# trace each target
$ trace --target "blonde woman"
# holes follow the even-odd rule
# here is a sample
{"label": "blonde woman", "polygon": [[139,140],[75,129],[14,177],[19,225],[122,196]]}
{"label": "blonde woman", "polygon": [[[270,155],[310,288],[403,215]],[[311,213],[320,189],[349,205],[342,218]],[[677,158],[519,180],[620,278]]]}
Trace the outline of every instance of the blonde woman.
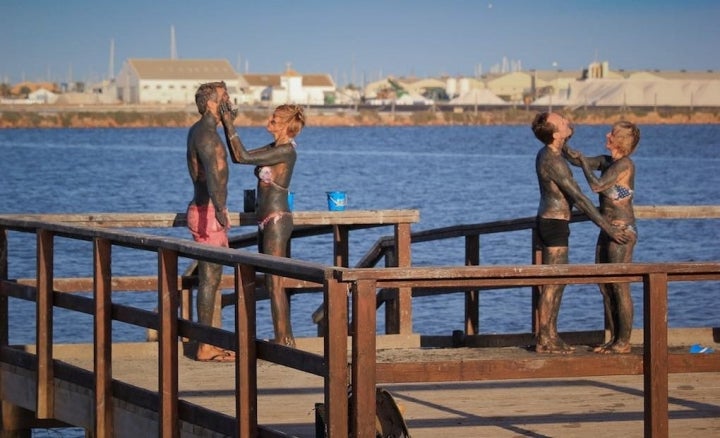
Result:
{"label": "blonde woman", "polygon": [[[640,139],[640,131],[636,125],[627,121],[619,121],[614,124],[610,132],[606,135],[606,147],[611,154],[592,157],[586,157],[578,151],[567,148],[565,155],[572,164],[581,167],[592,191],[599,194],[600,212],[612,224],[627,231],[632,238],[624,243],[615,242],[602,230],[599,235],[596,247],[596,263],[632,263],[633,251],[637,241],[637,230],[633,206],[635,171],[635,165],[630,156],[636,149]],[[606,317],[610,334],[609,342],[594,349],[597,353],[629,353],[631,349],[630,340],[634,315],[632,298],[629,283],[599,284],[603,298]],[[595,175],[594,171],[600,171],[600,176]]]}
{"label": "blonde woman", "polygon": [[[276,256],[285,257],[287,244],[293,229],[293,220],[288,201],[288,196],[292,174],[297,159],[295,138],[305,126],[305,117],[302,107],[298,105],[281,105],[276,108],[267,123],[266,129],[273,137],[273,141],[267,145],[250,151],[246,150],[233,124],[234,115],[227,100],[221,108],[221,117],[231,158],[234,163],[256,165],[255,174],[258,180],[257,187],[257,212],[259,235],[259,249],[262,253]],[[281,286],[279,277],[266,274],[266,285],[271,301],[271,309],[275,335],[275,342],[288,346],[296,346],[291,326],[289,303],[288,298]]]}

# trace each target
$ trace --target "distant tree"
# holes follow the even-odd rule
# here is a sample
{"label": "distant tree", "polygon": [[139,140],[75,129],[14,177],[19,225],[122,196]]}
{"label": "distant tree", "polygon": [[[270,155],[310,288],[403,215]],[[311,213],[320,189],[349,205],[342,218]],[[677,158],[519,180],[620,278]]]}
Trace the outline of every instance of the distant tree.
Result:
{"label": "distant tree", "polygon": [[22,86],[19,91],[20,95],[21,95],[26,98],[28,97],[28,95],[33,91],[27,86]]}
{"label": "distant tree", "polygon": [[9,97],[11,94],[11,88],[10,84],[5,83],[1,83],[0,86],[0,96],[3,97]]}

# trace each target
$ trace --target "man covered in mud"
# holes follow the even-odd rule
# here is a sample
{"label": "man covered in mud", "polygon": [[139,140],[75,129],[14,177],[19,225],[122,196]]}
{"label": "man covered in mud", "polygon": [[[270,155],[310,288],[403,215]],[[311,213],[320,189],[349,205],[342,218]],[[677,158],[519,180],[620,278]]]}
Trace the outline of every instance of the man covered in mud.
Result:
{"label": "man covered in mud", "polygon": [[[567,119],[556,113],[543,112],[536,115],[531,126],[534,134],[544,145],[536,155],[536,170],[540,194],[536,225],[542,252],[543,264],[568,264],[569,221],[574,204],[615,241],[622,244],[628,241],[631,237],[627,231],[614,227],[598,211],[590,199],[583,194],[573,176],[569,166],[563,155],[563,151],[567,146],[567,142],[573,133],[573,128]],[[536,348],[537,353],[570,354],[575,349],[560,338],[557,329],[557,322],[564,285],[550,284],[542,286],[538,307],[538,326]]]}
{"label": "man covered in mud", "polygon": [[[196,104],[201,117],[190,129],[187,138],[187,163],[189,174],[194,186],[194,196],[187,209],[187,219],[188,227],[195,241],[213,246],[228,247],[229,218],[227,208],[228,177],[229,173],[225,144],[220,137],[217,129],[221,121],[219,113],[220,104],[227,95],[225,82],[213,82],[200,85],[195,96]],[[197,299],[198,322],[210,326],[221,327],[221,316],[218,311],[220,295],[219,287],[222,275],[222,265],[199,261],[198,266],[199,281]],[[229,362],[235,359],[235,353],[209,344],[199,343],[196,352],[196,359],[200,361]]]}

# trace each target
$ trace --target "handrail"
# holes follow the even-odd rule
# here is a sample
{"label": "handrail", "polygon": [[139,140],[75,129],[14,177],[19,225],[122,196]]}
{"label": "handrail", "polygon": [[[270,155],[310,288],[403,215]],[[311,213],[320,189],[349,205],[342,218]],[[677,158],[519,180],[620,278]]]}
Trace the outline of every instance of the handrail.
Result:
{"label": "handrail", "polygon": [[96,239],[107,239],[114,245],[150,251],[156,251],[160,248],[177,251],[179,256],[185,256],[191,258],[230,266],[244,264],[255,266],[261,272],[286,276],[308,281],[322,282],[328,267],[322,264],[287,258],[280,258],[258,253],[226,248],[214,247],[197,243],[190,240],[166,236],[160,236],[130,231],[115,230],[99,227],[68,225],[61,223],[44,222],[40,220],[12,219],[0,215],[0,227],[10,230],[32,232],[40,229],[51,232],[55,235],[75,239],[89,241]]}
{"label": "handrail", "polygon": [[[693,359],[689,353],[678,359],[669,361],[667,316],[668,310],[668,281],[691,281],[720,280],[720,262],[679,263],[643,263],[590,265],[478,266],[366,269],[340,269],[335,271],[335,280],[347,284],[352,292],[353,308],[350,329],[354,332],[352,355],[352,405],[357,408],[353,420],[354,430],[362,430],[369,435],[374,412],[371,408],[374,398],[370,392],[379,382],[388,383],[460,381],[538,377],[602,375],[632,373],[637,366],[644,376],[644,396],[645,400],[644,421],[646,437],[668,437],[668,374],[672,372],[687,372],[720,371],[720,360],[712,358],[693,368],[690,364]],[[595,366],[582,367],[584,363],[599,362],[607,357],[577,358],[577,367],[569,367],[573,357],[562,358],[564,365],[560,371],[546,360],[524,368],[519,361],[515,368],[505,360],[496,361],[485,367],[474,367],[460,361],[449,361],[438,363],[399,362],[378,364],[374,345],[376,321],[374,292],[377,288],[418,287],[441,289],[449,286],[471,288],[479,288],[487,286],[518,287],[543,285],[551,282],[557,284],[636,282],[643,282],[643,315],[644,333],[642,361],[637,360],[609,367],[606,361]],[[508,368],[516,371],[503,371]]]}
{"label": "handrail", "polygon": [[[645,426],[647,436],[667,436],[667,374],[688,367],[695,361],[703,361],[703,371],[720,369],[716,358],[687,358],[668,363],[667,338],[667,283],[671,281],[700,281],[720,279],[720,262],[565,265],[475,266],[388,268],[341,268],[231,249],[211,247],[188,240],[106,228],[49,222],[33,217],[23,218],[0,216],[0,297],[12,296],[36,301],[38,334],[36,362],[38,418],[51,418],[54,412],[52,386],[57,366],[53,358],[52,315],[54,306],[93,313],[95,317],[95,394],[97,406],[110,406],[113,392],[111,367],[109,321],[116,320],[158,330],[160,334],[159,384],[160,436],[175,436],[179,417],[177,390],[177,337],[182,336],[236,350],[236,396],[238,400],[234,432],[241,436],[257,434],[259,427],[251,405],[257,390],[253,369],[256,360],[260,358],[324,377],[328,427],[331,436],[346,437],[349,420],[358,436],[369,436],[374,424],[374,388],[378,381],[393,381],[395,375],[414,376],[407,364],[378,364],[375,354],[377,290],[381,288],[422,287],[432,293],[443,293],[448,287],[469,290],[488,287],[525,287],[553,283],[643,282],[645,339],[642,362],[627,360],[633,366],[641,363],[645,381]],[[329,316],[324,333],[325,350],[321,356],[257,340],[255,336],[255,300],[253,283],[257,271],[323,284],[324,311]],[[236,301],[234,333],[197,324],[177,316],[177,292],[180,288],[177,263],[180,256],[232,266]],[[108,296],[111,290],[110,256],[113,245],[158,253],[159,314],[110,303]],[[93,242],[94,298],[64,296],[53,289],[53,240],[56,236]],[[37,234],[38,276],[35,287],[19,284],[7,278],[7,230]],[[483,232],[497,232],[534,227],[534,217],[487,224],[466,225],[424,232],[419,239],[458,237],[474,238]],[[482,378],[464,368],[450,366],[428,375],[424,379]],[[346,345],[350,323],[353,334],[351,371],[353,414],[348,420],[347,386],[349,382]],[[646,210],[647,218],[689,217],[687,209],[653,207]],[[112,410],[97,411],[95,434],[112,427]],[[7,321],[7,317],[0,324],[0,348],[4,359],[16,357],[7,353]],[[720,217],[720,208],[710,207],[692,213],[713,218]],[[352,296],[352,309],[348,312],[348,290]],[[7,315],[6,301],[0,308],[0,315]],[[573,221],[586,220],[577,213]],[[619,370],[630,371],[629,364]]]}
{"label": "handrail", "polygon": [[[467,265],[480,265],[480,239],[481,235],[527,230],[535,231],[536,217],[528,217],[473,224],[463,224],[412,232],[409,238],[412,244],[459,238],[465,238],[465,259]],[[720,206],[712,205],[688,205],[666,206],[650,205],[646,206],[634,206],[635,217],[640,220],[665,219],[720,219]],[[367,253],[355,267],[360,268],[374,268],[382,258],[392,255],[396,247],[392,236],[384,236],[379,238]],[[458,288],[446,292],[466,292],[466,313],[465,330],[467,334],[477,334],[479,330],[479,321],[477,288],[473,290]],[[380,290],[377,296],[377,308],[396,298],[390,287]],[[573,211],[570,222],[590,221],[585,212]],[[534,247],[534,234],[531,243],[532,263],[539,263],[540,254]],[[433,294],[416,285],[413,289],[413,296]],[[315,322],[320,323],[324,316],[319,310],[312,316]],[[533,307],[540,291],[535,287],[533,295]],[[536,321],[533,319],[533,329]]]}
{"label": "handrail", "polygon": [[[412,233],[411,238],[413,243],[425,242],[450,238],[465,237],[481,234],[488,234],[529,229],[535,228],[535,216],[521,218],[474,224],[455,225],[446,227],[430,229]],[[720,219],[720,206],[695,206],[691,205],[685,206],[661,206],[652,205],[648,206],[635,206],[634,210],[636,219]],[[590,221],[586,214],[575,210],[571,217],[570,222],[579,222]]]}
{"label": "handrail", "polygon": [[[239,436],[256,435],[258,428],[255,410],[250,408],[257,393],[257,382],[253,379],[256,359],[262,359],[321,376],[329,376],[328,364],[338,364],[340,356],[346,364],[346,349],[325,352],[325,357],[257,340],[255,334],[255,308],[254,285],[256,272],[263,272],[315,283],[325,284],[335,268],[316,263],[200,244],[187,239],[164,237],[129,231],[41,221],[35,218],[11,218],[3,215],[0,219],[0,265],[7,266],[7,230],[37,234],[37,279],[34,287],[21,284],[7,278],[7,268],[0,270],[0,314],[7,315],[7,296],[36,301],[38,334],[36,344],[36,418],[53,418],[55,410],[54,399],[55,361],[53,355],[53,308],[60,307],[94,315],[94,344],[95,353],[94,382],[97,411],[94,430],[98,436],[105,436],[112,431],[112,409],[98,409],[112,405],[111,343],[110,323],[114,320],[157,330],[160,335],[158,345],[160,354],[158,363],[160,436],[177,436],[180,417],[177,380],[178,336],[237,351],[236,395],[239,399],[234,432],[224,431]],[[206,326],[177,317],[179,285],[177,267],[180,256],[235,267],[235,333]],[[112,288],[111,255],[113,246],[156,252],[158,256],[157,289],[159,293],[157,314],[111,302],[110,297]],[[54,289],[54,240],[55,236],[93,242],[94,293],[92,298],[62,294]],[[3,318],[0,348],[3,358],[13,358],[8,349],[7,318]],[[341,385],[347,387],[346,375]]]}

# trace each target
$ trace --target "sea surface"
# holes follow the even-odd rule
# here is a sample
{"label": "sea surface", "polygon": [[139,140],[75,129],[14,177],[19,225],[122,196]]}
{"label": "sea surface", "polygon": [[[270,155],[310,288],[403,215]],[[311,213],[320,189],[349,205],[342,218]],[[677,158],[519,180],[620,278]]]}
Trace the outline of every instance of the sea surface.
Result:
{"label": "sea surface", "polygon": [[[326,191],[346,191],[350,209],[420,209],[420,221],[412,231],[534,216],[539,198],[533,162],[540,145],[527,126],[392,127],[307,127],[298,138],[298,160],[291,185],[296,210],[326,210]],[[176,212],[183,212],[193,193],[185,161],[186,128],[148,128],[136,129],[0,129],[0,213]],[[637,166],[635,205],[720,205],[720,125],[641,125],[641,142],[633,158]],[[635,261],[720,261],[720,231],[718,220],[644,221],[639,222],[639,240],[635,252]],[[674,283],[670,286],[669,325],[673,327],[720,326],[720,285],[716,282]],[[480,324],[482,333],[512,333],[530,331],[529,288],[482,292]],[[446,335],[463,327],[463,298],[461,294],[416,299],[413,324],[417,333]],[[600,329],[603,325],[602,302],[596,285],[567,286],[559,319],[559,330]],[[482,236],[481,264],[528,264],[530,260],[530,231]],[[92,275],[91,244],[57,238],[55,277]],[[414,266],[461,265],[464,259],[464,241],[458,239],[413,245]],[[35,272],[35,242],[32,236],[10,232],[10,278],[33,277]],[[91,342],[91,317],[61,310],[55,313],[55,339],[59,342]],[[157,272],[155,255],[117,248],[112,251],[114,275],[152,275]],[[33,304],[11,299],[10,336],[11,343],[33,343],[35,336]],[[589,222],[571,225],[570,263],[593,263],[597,228]],[[309,316],[320,303],[321,294],[305,294],[292,297],[294,333],[298,336],[313,336],[317,331]],[[293,257],[331,264],[331,236],[304,238],[293,245]],[[589,156],[606,153],[604,139],[609,127],[579,125],[571,143]],[[240,212],[244,190],[255,186],[252,166],[231,165],[229,208]],[[351,264],[360,259],[378,237],[392,234],[391,227],[351,232]],[[157,306],[156,293],[115,294],[114,301],[151,310]],[[262,146],[271,139],[263,128],[240,128],[240,135],[249,148]],[[116,322],[112,336],[118,341],[143,341],[145,331]],[[258,304],[258,336],[273,337],[268,302]],[[642,285],[634,284],[635,327],[642,326]],[[186,228],[139,230],[191,239]],[[574,170],[581,188],[596,202],[581,172]],[[224,309],[224,326],[232,327],[232,309]],[[246,233],[253,228],[232,229],[232,233]],[[189,261],[181,260],[181,272]]]}

